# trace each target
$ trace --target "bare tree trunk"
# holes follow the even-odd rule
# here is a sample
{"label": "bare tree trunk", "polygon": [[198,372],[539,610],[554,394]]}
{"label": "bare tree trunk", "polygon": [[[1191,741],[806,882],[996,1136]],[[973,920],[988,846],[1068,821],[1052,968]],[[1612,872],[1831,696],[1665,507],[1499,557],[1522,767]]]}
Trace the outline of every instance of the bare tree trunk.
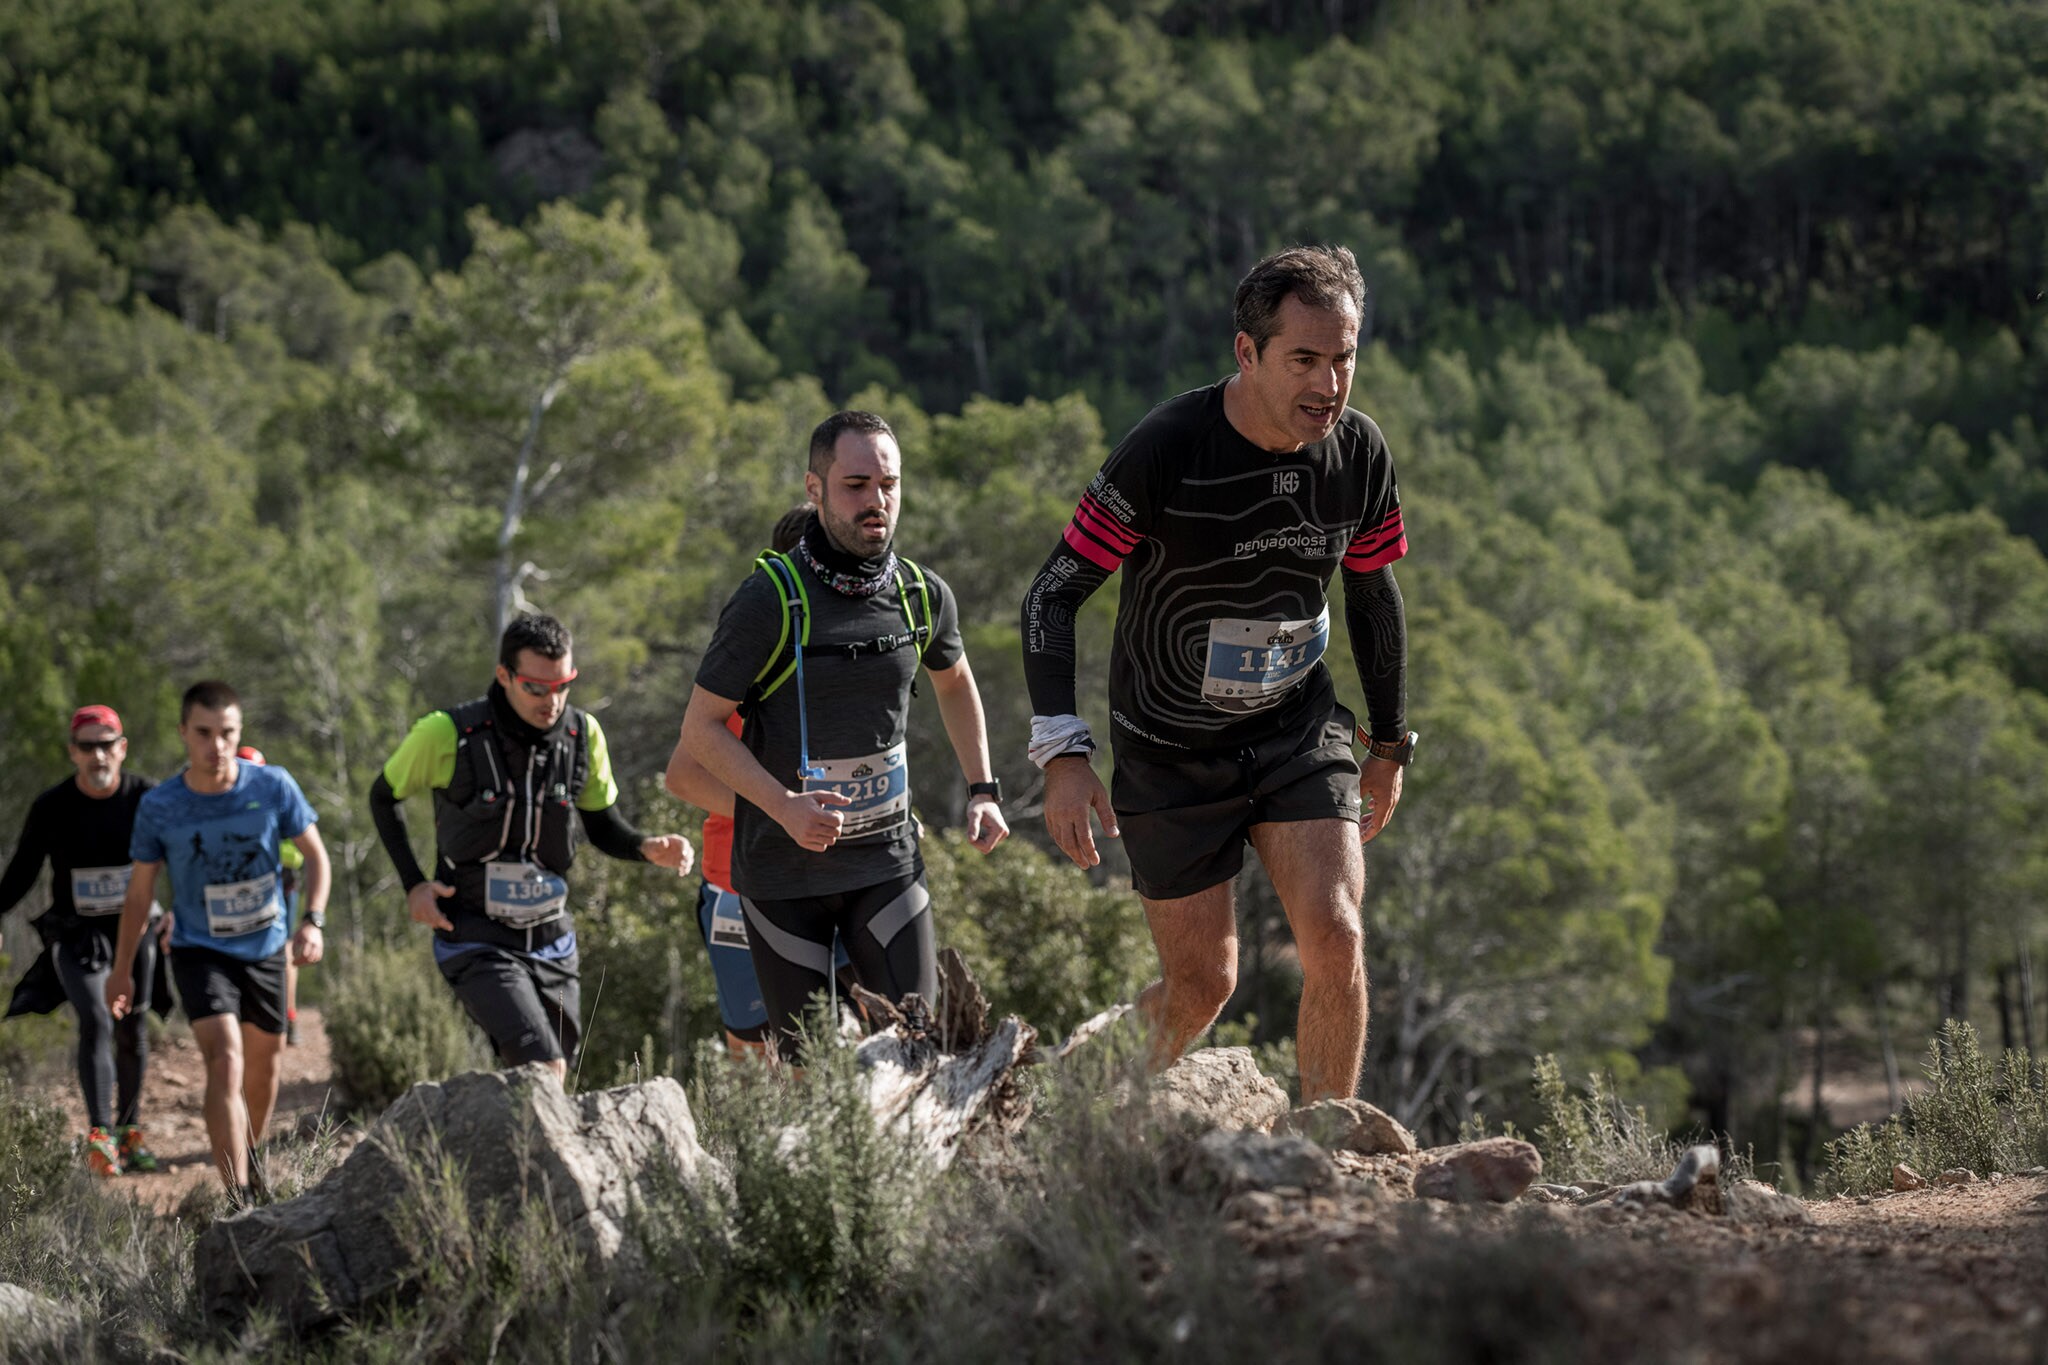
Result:
{"label": "bare tree trunk", "polygon": [[530,408],[528,426],[520,447],[496,542],[495,590],[496,614],[494,637],[501,636],[512,617],[519,587],[513,566],[512,545],[520,526],[526,505],[533,458],[543,417],[558,394],[561,382],[558,377],[546,384],[536,396]]}
{"label": "bare tree trunk", "polygon": [[2019,1012],[2021,1021],[2022,1043],[2030,1055],[2038,1056],[2034,1024],[2035,994],[2032,974],[2030,946],[2022,935],[2018,948],[2018,958]]}
{"label": "bare tree trunk", "polygon": [[1886,1079],[1889,1111],[1897,1114],[1901,1103],[1901,1082],[1884,985],[1878,982],[1872,989],[1873,1008],[1878,1029]]}
{"label": "bare tree trunk", "polygon": [[2016,1032],[2013,1019],[2013,1001],[2011,987],[2012,968],[2002,964],[1996,971],[1995,999],[2000,1023],[2001,1051],[2010,1051],[2014,1048]]}
{"label": "bare tree trunk", "polygon": [[1828,1013],[1825,988],[1814,1014],[1815,1032],[1811,1081],[1810,1120],[1801,1161],[1801,1180],[1810,1186],[1819,1160],[1823,1131],[1827,1124],[1823,1094],[1826,1070]]}

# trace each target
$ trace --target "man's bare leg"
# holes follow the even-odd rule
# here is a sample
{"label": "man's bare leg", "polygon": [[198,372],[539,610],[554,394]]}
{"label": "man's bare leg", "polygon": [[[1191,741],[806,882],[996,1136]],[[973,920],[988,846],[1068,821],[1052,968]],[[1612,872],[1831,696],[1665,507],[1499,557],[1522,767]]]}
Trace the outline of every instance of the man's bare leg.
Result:
{"label": "man's bare leg", "polygon": [[239,1029],[243,1063],[242,1091],[247,1115],[249,1145],[253,1146],[261,1140],[273,1111],[279,1089],[284,1035],[267,1032],[244,1021]]}
{"label": "man's bare leg", "polygon": [[240,1020],[233,1014],[220,1014],[193,1021],[192,1030],[205,1062],[206,1080],[203,1112],[216,1167],[231,1196],[248,1184],[249,1116],[244,1098],[244,1061]]}
{"label": "man's bare leg", "polygon": [[1285,908],[1302,966],[1304,985],[1296,1027],[1302,1103],[1355,1094],[1367,1037],[1368,991],[1360,910],[1365,876],[1356,820],[1332,819],[1255,825],[1249,834]]}
{"label": "man's bare leg", "polygon": [[1186,897],[1168,900],[1145,899],[1143,905],[1161,962],[1162,978],[1142,991],[1137,1005],[1153,1029],[1148,1064],[1155,1073],[1171,1066],[1214,1021],[1235,988],[1238,945],[1230,881]]}

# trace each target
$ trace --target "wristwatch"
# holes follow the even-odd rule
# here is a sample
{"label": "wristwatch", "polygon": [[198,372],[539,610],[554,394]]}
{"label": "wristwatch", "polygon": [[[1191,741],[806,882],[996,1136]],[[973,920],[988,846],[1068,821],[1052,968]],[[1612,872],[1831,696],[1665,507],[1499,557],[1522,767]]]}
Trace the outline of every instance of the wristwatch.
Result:
{"label": "wristwatch", "polygon": [[325,919],[325,913],[308,911],[302,914],[301,925],[308,925],[324,931]]}
{"label": "wristwatch", "polygon": [[1363,743],[1370,757],[1393,762],[1404,767],[1411,764],[1419,735],[1411,730],[1400,741],[1381,741],[1373,739],[1361,729],[1356,732],[1357,738]]}
{"label": "wristwatch", "polygon": [[968,788],[970,797],[979,796],[989,796],[999,803],[1002,799],[1000,779],[992,779],[988,781],[970,783]]}

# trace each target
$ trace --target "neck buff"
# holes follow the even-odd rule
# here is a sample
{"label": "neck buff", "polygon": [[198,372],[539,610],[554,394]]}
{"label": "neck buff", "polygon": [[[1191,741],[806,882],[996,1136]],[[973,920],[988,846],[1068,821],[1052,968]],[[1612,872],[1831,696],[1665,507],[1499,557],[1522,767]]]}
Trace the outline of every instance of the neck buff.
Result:
{"label": "neck buff", "polygon": [[494,678],[488,692],[496,724],[516,741],[528,747],[537,746],[551,738],[566,721],[570,708],[565,706],[554,726],[544,730],[533,726],[517,714],[504,688]]}
{"label": "neck buff", "polygon": [[862,559],[843,550],[831,542],[819,516],[814,511],[796,550],[820,580],[838,594],[855,598],[871,598],[895,581],[898,558],[892,549],[876,559]]}

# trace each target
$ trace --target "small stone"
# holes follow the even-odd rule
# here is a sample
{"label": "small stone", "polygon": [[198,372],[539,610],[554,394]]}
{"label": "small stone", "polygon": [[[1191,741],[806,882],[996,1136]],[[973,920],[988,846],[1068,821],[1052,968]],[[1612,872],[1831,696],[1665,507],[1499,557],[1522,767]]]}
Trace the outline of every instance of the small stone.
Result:
{"label": "small stone", "polygon": [[1418,1150],[1415,1138],[1404,1126],[1375,1106],[1354,1098],[1327,1099],[1293,1110],[1275,1123],[1274,1132],[1301,1135],[1328,1151],[1351,1151],[1369,1155],[1408,1155]]}
{"label": "small stone", "polygon": [[1923,1189],[1926,1184],[1926,1180],[1909,1166],[1900,1162],[1892,1167],[1892,1187],[1894,1191],[1902,1192]]}
{"label": "small stone", "polygon": [[1532,1186],[1529,1193],[1533,1195],[1540,1192],[1549,1196],[1554,1200],[1576,1200],[1585,1198],[1588,1191],[1578,1184],[1567,1184],[1545,1183]]}
{"label": "small stone", "polygon": [[1733,1222],[1765,1226],[1790,1226],[1811,1225],[1813,1220],[1803,1201],[1759,1181],[1744,1179],[1720,1190],[1725,1214]]}
{"label": "small stone", "polygon": [[1866,1206],[1872,1204],[1872,1198],[1868,1195],[1860,1195],[1855,1197],[1854,1201],[1857,1205]]}
{"label": "small stone", "polygon": [[1415,1193],[1421,1197],[1461,1203],[1486,1201],[1506,1204],[1519,1196],[1542,1173],[1541,1155],[1533,1145],[1513,1138],[1491,1138],[1424,1152],[1414,1178]]}
{"label": "small stone", "polygon": [[1167,1126],[1197,1130],[1263,1130],[1288,1111],[1286,1091],[1259,1069],[1248,1047],[1200,1049],[1187,1055],[1151,1081],[1149,1097],[1152,1110]]}
{"label": "small stone", "polygon": [[1935,1184],[1945,1187],[1954,1187],[1974,1183],[1977,1178],[1971,1169],[1958,1167],[1945,1170],[1935,1177]]}
{"label": "small stone", "polygon": [[1235,1195],[1224,1206],[1223,1213],[1226,1218],[1254,1224],[1267,1224],[1278,1220],[1284,1212],[1284,1202],[1277,1194],[1262,1190],[1248,1190]]}
{"label": "small stone", "polygon": [[1220,1189],[1227,1197],[1247,1191],[1267,1191],[1276,1198],[1303,1198],[1307,1193],[1333,1187],[1338,1175],[1329,1155],[1303,1138],[1246,1131],[1216,1131],[1204,1135],[1193,1146],[1182,1177],[1189,1183]]}

